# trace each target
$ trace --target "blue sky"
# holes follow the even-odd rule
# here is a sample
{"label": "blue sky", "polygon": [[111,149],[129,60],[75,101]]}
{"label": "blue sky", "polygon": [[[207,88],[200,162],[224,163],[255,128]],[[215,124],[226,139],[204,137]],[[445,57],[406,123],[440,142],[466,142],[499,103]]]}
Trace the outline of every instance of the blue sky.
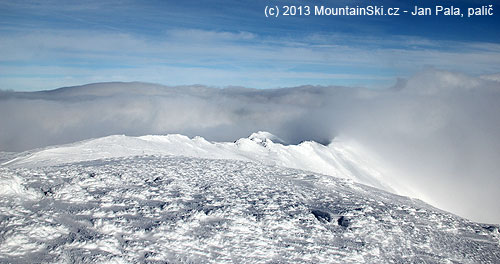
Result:
{"label": "blue sky", "polygon": [[[261,1],[222,1],[218,0],[188,1],[0,1],[0,89],[31,91],[106,81],[141,81],[172,85],[202,84],[216,87],[235,86],[270,88],[294,86],[307,84],[320,85],[346,85],[378,88],[391,86],[398,77],[407,77],[425,68],[432,67],[475,75],[500,73],[500,25],[498,15],[467,18],[437,16],[417,17],[408,16],[392,17],[383,16],[361,17],[291,17],[265,18],[264,10],[265,5],[323,5],[332,7],[374,5],[411,10],[415,4],[427,7],[436,6],[435,1],[412,1],[411,5],[389,0],[350,1]],[[477,7],[490,1],[447,1],[440,4],[452,3],[456,7]]]}

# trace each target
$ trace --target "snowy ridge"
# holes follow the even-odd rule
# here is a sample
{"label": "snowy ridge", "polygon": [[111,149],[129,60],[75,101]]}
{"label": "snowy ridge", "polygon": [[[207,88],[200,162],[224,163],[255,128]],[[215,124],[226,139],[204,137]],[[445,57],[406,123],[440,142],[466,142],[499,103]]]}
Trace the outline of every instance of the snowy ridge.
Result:
{"label": "snowy ridge", "polygon": [[285,145],[283,140],[270,133],[260,131],[251,135],[247,138],[240,139],[235,142],[210,142],[200,137],[189,138],[185,136],[176,134],[161,136],[151,136],[132,137],[120,135],[112,136],[79,142],[71,144],[46,148],[46,149],[23,155],[4,163],[3,166],[14,167],[32,167],[57,165],[108,158],[127,157],[145,155],[167,155],[219,159],[226,159],[257,162],[267,165],[274,165],[310,171],[347,179],[381,189],[400,194],[411,195],[407,189],[399,185],[393,180],[386,179],[374,160],[369,160],[359,147],[337,139],[327,146],[311,141],[307,141],[297,145]]}
{"label": "snowy ridge", "polygon": [[268,166],[252,162],[151,155],[104,159],[50,167],[24,168],[0,167],[0,263],[343,263],[498,263],[500,259],[500,236],[498,226],[477,224],[434,208],[420,201],[396,195],[339,178],[276,166]]}

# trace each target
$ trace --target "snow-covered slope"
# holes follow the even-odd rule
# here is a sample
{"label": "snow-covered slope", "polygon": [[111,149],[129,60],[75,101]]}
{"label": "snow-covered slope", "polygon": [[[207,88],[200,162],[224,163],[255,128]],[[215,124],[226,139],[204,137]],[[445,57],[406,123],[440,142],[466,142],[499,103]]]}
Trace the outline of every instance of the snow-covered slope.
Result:
{"label": "snow-covered slope", "polygon": [[239,139],[235,142],[210,142],[200,137],[196,137],[192,139],[182,135],[150,136],[133,137],[123,136],[112,136],[60,146],[51,147],[41,150],[29,152],[20,155],[16,158],[3,163],[3,166],[14,167],[27,167],[50,166],[105,158],[128,157],[140,155],[170,155],[217,159],[228,159],[257,162],[268,165],[274,165],[305,170],[352,180],[361,183],[396,193],[409,195],[409,191],[392,179],[387,179],[376,162],[363,153],[359,146],[337,139],[327,146],[311,141],[307,141],[297,145],[286,145],[283,140],[267,132],[257,132],[246,138]]}
{"label": "snow-covered slope", "polygon": [[[191,158],[177,156],[150,155],[146,156],[131,156],[32,168],[20,167],[0,167],[0,263],[13,263],[500,263],[499,226],[477,224],[434,208],[422,202],[355,183],[349,180],[294,169],[235,160]],[[131,138],[145,144],[151,144],[146,140]],[[186,154],[195,150],[185,145]],[[219,151],[223,147],[210,145]],[[195,142],[179,137],[174,138]]]}

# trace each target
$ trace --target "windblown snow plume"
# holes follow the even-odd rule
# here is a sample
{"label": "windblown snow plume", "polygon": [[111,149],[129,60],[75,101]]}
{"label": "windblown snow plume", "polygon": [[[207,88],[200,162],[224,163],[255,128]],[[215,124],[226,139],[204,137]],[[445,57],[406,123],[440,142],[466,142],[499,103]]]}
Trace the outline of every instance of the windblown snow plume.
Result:
{"label": "windblown snow plume", "polygon": [[406,80],[401,80],[391,89],[377,91],[348,87],[326,87],[308,86],[284,89],[262,90],[239,88],[218,89],[201,86],[171,87],[140,83],[103,83],[33,93],[5,92],[0,93],[0,151],[17,151],[117,134],[132,136],[178,133],[192,137],[201,136],[210,141],[234,141],[259,130],[268,131],[282,139],[287,145],[312,140],[326,145],[339,136],[354,140],[390,165],[391,176],[420,193],[420,197],[442,208],[472,219],[485,222],[500,222],[500,194],[496,188],[500,183],[500,139],[500,83],[494,74],[477,77],[456,73],[434,70],[426,70]]}

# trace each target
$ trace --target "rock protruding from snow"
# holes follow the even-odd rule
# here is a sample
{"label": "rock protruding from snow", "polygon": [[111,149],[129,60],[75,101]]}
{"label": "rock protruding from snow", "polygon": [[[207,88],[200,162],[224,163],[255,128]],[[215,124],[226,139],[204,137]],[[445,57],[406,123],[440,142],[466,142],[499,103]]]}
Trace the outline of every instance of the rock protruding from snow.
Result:
{"label": "rock protruding from snow", "polygon": [[258,131],[260,132],[253,133],[247,138],[257,143],[259,143],[263,145],[264,146],[266,146],[268,142],[282,144],[282,145],[286,145],[285,141],[274,135],[268,132],[262,131]]}
{"label": "rock protruding from snow", "polygon": [[341,217],[337,219],[338,226],[339,225],[344,227],[348,227],[350,222],[350,221],[347,217],[343,216],[341,216]]}

